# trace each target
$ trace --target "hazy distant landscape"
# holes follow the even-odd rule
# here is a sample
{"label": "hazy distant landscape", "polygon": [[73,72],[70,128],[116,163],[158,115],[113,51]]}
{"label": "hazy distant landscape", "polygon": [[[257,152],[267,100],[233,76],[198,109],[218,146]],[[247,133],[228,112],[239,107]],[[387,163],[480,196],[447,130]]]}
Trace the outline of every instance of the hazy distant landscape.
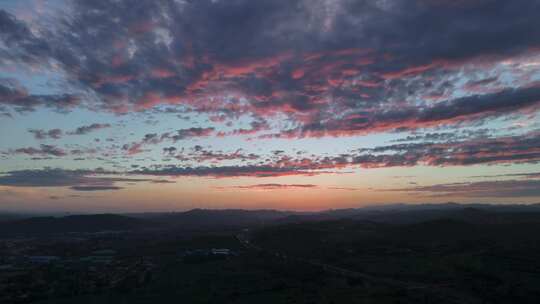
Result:
{"label": "hazy distant landscape", "polygon": [[398,205],[317,212],[292,212],[268,210],[210,210],[198,209],[185,212],[118,215],[107,214],[58,216],[3,220],[0,226],[0,289],[3,303],[162,303],[182,299],[190,303],[420,303],[535,303],[540,295],[540,235],[531,232],[540,230],[540,205],[463,205],[450,203],[441,205]]}

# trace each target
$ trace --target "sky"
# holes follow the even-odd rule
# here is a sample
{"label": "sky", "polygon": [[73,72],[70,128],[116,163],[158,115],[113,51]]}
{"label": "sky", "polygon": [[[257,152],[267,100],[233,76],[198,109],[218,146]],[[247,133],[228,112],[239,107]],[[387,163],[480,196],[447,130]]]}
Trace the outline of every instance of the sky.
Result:
{"label": "sky", "polygon": [[167,0],[0,0],[0,211],[37,212],[123,212],[177,211],[195,208],[220,208],[318,210],[396,203],[540,203],[540,0]]}

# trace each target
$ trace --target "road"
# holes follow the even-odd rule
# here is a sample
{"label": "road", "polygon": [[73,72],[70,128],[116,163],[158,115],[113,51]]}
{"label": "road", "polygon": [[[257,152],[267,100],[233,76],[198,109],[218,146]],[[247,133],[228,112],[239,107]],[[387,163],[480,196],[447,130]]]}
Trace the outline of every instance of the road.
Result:
{"label": "road", "polygon": [[320,269],[328,273],[345,277],[364,280],[369,283],[385,284],[393,287],[409,289],[419,289],[428,287],[423,284],[406,282],[394,279],[375,277],[375,276],[328,264],[302,258],[289,256],[283,253],[275,252],[271,252],[263,248],[252,243],[246,233],[236,234],[236,238],[243,246],[243,247],[249,250],[261,252],[281,259],[290,262],[296,262],[309,265]]}
{"label": "road", "polygon": [[282,253],[269,251],[253,243],[250,239],[247,232],[236,234],[236,239],[241,243],[243,247],[251,251],[256,251],[279,258],[286,262],[295,262],[309,265],[318,268],[327,273],[344,277],[349,278],[359,279],[363,280],[365,284],[371,284],[384,285],[393,288],[412,291],[426,289],[446,295],[451,295],[455,298],[459,299],[458,303],[482,303],[479,299],[469,294],[465,294],[454,289],[451,284],[428,284],[416,282],[404,281],[388,278],[380,277],[328,264],[303,258],[295,257]]}

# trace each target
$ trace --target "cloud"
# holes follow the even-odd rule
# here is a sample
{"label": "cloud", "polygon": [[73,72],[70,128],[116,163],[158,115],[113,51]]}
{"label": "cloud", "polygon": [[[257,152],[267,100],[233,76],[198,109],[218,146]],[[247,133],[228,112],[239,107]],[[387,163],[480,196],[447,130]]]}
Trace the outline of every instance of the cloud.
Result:
{"label": "cloud", "polygon": [[[173,158],[188,164],[171,166],[159,164],[148,167],[135,166],[136,170],[123,172],[130,175],[136,174],[156,176],[194,176],[224,178],[245,176],[260,177],[345,173],[344,169],[371,168],[407,167],[420,165],[445,167],[450,166],[465,166],[485,164],[532,163],[540,163],[540,133],[536,130],[517,135],[494,137],[488,131],[480,129],[475,131],[456,132],[454,137],[433,133],[411,137],[409,141],[367,148],[355,149],[336,155],[320,155],[312,154],[308,156],[301,152],[291,156],[281,151],[273,151],[269,155],[248,153],[240,149],[233,151],[214,150],[198,145],[189,148],[163,147],[165,163]],[[80,155],[86,153],[94,154],[98,151],[94,149],[72,149],[68,151],[49,145],[41,145],[40,148],[24,148],[9,150],[8,154],[25,154],[35,156],[51,156]],[[158,144],[166,140],[171,140],[170,136],[159,135],[155,133],[149,133],[139,142],[122,146],[130,155],[145,151],[144,147]],[[192,166],[194,162],[199,166]]]}
{"label": "cloud", "polygon": [[452,132],[440,132],[416,133],[407,137],[394,140],[394,142],[410,142],[417,141],[432,142],[447,141],[470,140],[476,138],[485,138],[490,137],[490,133],[492,130],[484,128],[485,129],[480,129],[472,130],[466,129],[456,130]]}
{"label": "cloud", "polygon": [[343,172],[347,168],[364,168],[407,167],[419,165],[447,167],[445,166],[464,166],[484,164],[525,163],[540,163],[540,133],[533,131],[524,134],[504,137],[490,137],[484,131],[476,133],[483,136],[464,139],[459,135],[447,141],[444,135],[441,141],[431,141],[395,144],[354,150],[349,153],[331,156],[318,156],[314,155],[307,157],[300,155],[292,157],[282,153],[276,153],[269,157],[258,155],[252,157],[237,152],[230,154],[209,151],[200,146],[196,146],[190,151],[179,150],[174,147],[170,147],[163,149],[168,157],[174,157],[182,161],[210,161],[214,162],[235,159],[249,162],[244,165],[226,165],[193,167],[187,166],[161,166],[133,171],[133,174],[164,176],[205,176],[222,178],[243,176],[264,177],[294,175],[313,175]]}
{"label": "cloud", "polygon": [[[443,1],[352,1],[348,0],[322,1],[293,0],[181,1],[157,0],[134,4],[130,0],[98,2],[70,1],[69,15],[49,19],[43,28],[32,22],[32,28],[19,18],[4,11],[0,14],[2,48],[0,54],[2,62],[14,61],[23,66],[50,68],[51,64],[66,77],[66,86],[76,95],[34,95],[23,88],[3,85],[0,89],[0,103],[29,110],[41,105],[65,108],[77,104],[81,96],[88,96],[93,109],[118,112],[140,111],[164,104],[179,104],[212,117],[232,119],[242,116],[257,117],[269,122],[249,129],[237,128],[221,135],[239,135],[267,131],[284,117],[296,127],[278,131],[265,137],[338,136],[402,129],[410,129],[480,120],[525,110],[535,110],[538,105],[538,88],[530,87],[533,78],[514,63],[539,56],[540,22],[535,14],[540,8],[537,0],[521,0],[517,2],[473,1],[465,6]],[[505,77],[478,77],[477,71],[505,73]],[[511,77],[511,84],[496,80]],[[182,140],[184,133],[172,135]]]}
{"label": "cloud", "polygon": [[172,184],[176,183],[175,181],[163,180],[152,180],[152,183],[159,184]]}
{"label": "cloud", "polygon": [[[540,162],[540,136],[534,125],[515,132],[476,128],[495,119],[536,119],[540,105],[539,67],[540,57],[540,3],[535,0],[497,1],[438,1],[416,0],[375,1],[328,0],[140,1],[117,0],[91,1],[76,0],[66,3],[64,14],[31,21],[0,9],[0,69],[10,72],[0,80],[0,114],[7,117],[43,108],[63,112],[77,108],[119,114],[137,112],[146,121],[161,122],[159,115],[179,115],[193,118],[193,127],[177,129],[149,128],[133,140],[118,142],[110,138],[106,147],[56,146],[16,147],[3,152],[0,157],[25,154],[36,159],[102,153],[100,161],[119,168],[141,163],[148,166],[123,172],[128,176],[249,177],[268,177],[341,173],[345,170],[425,165],[442,167]],[[264,146],[252,145],[253,151],[196,146],[188,148],[188,141],[211,137],[213,143],[231,135],[250,140],[361,135],[405,131],[414,133],[388,144],[348,151],[335,155],[264,153]],[[114,190],[122,180],[96,175],[92,172],[48,172],[44,175],[74,190]],[[86,135],[113,125],[101,121],[68,129],[30,129],[30,133],[38,140],[57,139],[64,135]],[[161,158],[163,163],[153,166],[155,159],[130,157],[148,151]],[[37,85],[33,75],[52,75],[48,86]],[[6,183],[24,173],[11,172],[2,177]],[[30,172],[25,172],[29,181],[37,182]],[[335,190],[350,190],[346,187],[329,187]],[[471,131],[456,131],[474,125]]]}
{"label": "cloud", "polygon": [[40,63],[50,56],[50,46],[46,41],[34,35],[26,24],[4,10],[0,10],[0,29],[1,27],[0,38],[5,46],[0,50],[1,58],[1,62],[12,60],[22,63],[33,64]]}
{"label": "cloud", "polygon": [[38,129],[31,129],[27,131],[33,134],[35,139],[41,140],[49,138],[54,139],[59,139],[61,138],[63,133],[61,129],[51,129],[47,131],[46,130]]}
{"label": "cloud", "polygon": [[540,159],[540,134],[536,130],[520,135],[501,137],[495,137],[473,138],[459,141],[427,142],[398,144],[377,147],[369,149],[360,149],[359,154],[353,155],[353,162],[365,167],[377,167],[410,166],[421,164],[433,166],[461,166],[483,164],[516,163],[538,163]]}
{"label": "cloud", "polygon": [[222,187],[218,189],[230,189],[251,190],[276,190],[299,189],[306,189],[315,188],[319,187],[317,185],[309,184],[282,184],[271,183],[267,184],[259,184],[242,186],[238,186]]}
{"label": "cloud", "polygon": [[[195,127],[190,128],[177,130],[176,133],[170,134],[172,133],[167,132],[160,135],[156,133],[150,133],[145,135],[141,141],[123,145],[122,148],[125,151],[130,155],[138,154],[147,151],[143,148],[146,146],[159,144],[166,140],[170,140],[176,142],[181,140],[185,140],[193,138],[206,137],[211,136],[214,132],[215,129],[213,127],[205,128]],[[166,148],[168,152],[175,151],[168,148]]]}
{"label": "cloud", "polygon": [[10,153],[15,154],[25,154],[33,156],[35,155],[44,156],[52,156],[59,157],[66,156],[67,152],[62,149],[52,145],[41,144],[39,148],[30,147],[24,148],[20,148],[13,150],[10,151]]}
{"label": "cloud", "polygon": [[215,129],[215,128],[211,127],[205,128],[196,127],[192,127],[192,128],[185,129],[181,129],[176,131],[176,134],[170,136],[171,139],[175,142],[180,140],[191,139],[189,138],[200,137],[207,137],[214,133]]}
{"label": "cloud", "polygon": [[12,119],[13,117],[13,115],[11,113],[7,112],[1,112],[0,115],[0,117],[7,118],[8,118]]}
{"label": "cloud", "polygon": [[219,178],[242,177],[273,177],[295,175],[308,175],[306,176],[316,175],[329,172],[316,171],[309,168],[293,167],[280,167],[272,165],[263,165],[225,166],[213,167],[207,166],[191,167],[171,166],[167,166],[163,168],[145,168],[138,170],[131,171],[130,174],[141,175],[159,176],[182,177],[210,177]]}
{"label": "cloud", "polygon": [[[87,191],[118,190],[123,188],[115,185],[116,183],[123,182],[129,183],[138,182],[153,182],[156,180],[150,179],[144,179],[132,177],[125,177],[118,173],[112,172],[108,172],[101,170],[70,170],[46,168],[44,169],[28,170],[12,171],[0,174],[0,186],[25,187],[68,187],[73,190],[78,191]],[[162,183],[164,180],[160,180]]]}
{"label": "cloud", "polygon": [[86,175],[91,175],[90,171],[78,170],[73,171],[58,169],[45,169],[43,170],[25,170],[8,172],[1,176],[0,177],[0,184],[6,186],[37,187],[58,187],[71,186],[84,183],[90,183],[98,181]]}
{"label": "cloud", "polygon": [[36,107],[42,106],[55,109],[60,112],[68,111],[78,105],[80,101],[80,97],[70,94],[57,94],[41,95],[31,94],[12,80],[0,79],[0,105],[13,106],[19,113],[34,111]]}
{"label": "cloud", "polygon": [[357,191],[362,189],[350,187],[327,187],[327,189],[334,190],[352,191]]}
{"label": "cloud", "polygon": [[250,123],[250,128],[242,128],[236,129],[230,132],[219,132],[217,135],[221,137],[235,135],[250,135],[258,133],[262,131],[270,130],[271,128],[269,124],[265,121],[260,118],[256,120],[255,120]]}
{"label": "cloud", "polygon": [[101,191],[118,190],[123,189],[122,187],[112,186],[73,186],[69,188],[76,191]]}
{"label": "cloud", "polygon": [[509,177],[519,177],[529,179],[535,179],[540,178],[540,172],[531,172],[527,173],[513,173],[503,174],[493,175],[477,176],[473,176],[473,178],[490,178]]}
{"label": "cloud", "polygon": [[68,133],[68,134],[73,135],[84,135],[94,131],[106,128],[110,128],[111,126],[110,124],[106,123],[93,123],[93,124],[82,126],[73,131]]}
{"label": "cloud", "polygon": [[243,162],[255,160],[262,158],[258,155],[253,153],[244,153],[242,149],[238,149],[233,152],[225,152],[220,150],[214,151],[207,149],[199,145],[197,145],[188,150],[183,148],[179,151],[176,147],[169,147],[163,148],[163,152],[165,153],[167,157],[173,157],[181,161],[189,161],[201,163],[206,162],[218,163],[223,161],[232,160],[237,160]]}
{"label": "cloud", "polygon": [[137,142],[133,142],[129,144],[124,144],[121,149],[125,151],[130,155],[138,154],[147,151],[142,147],[149,145],[156,145],[162,142],[166,139],[169,139],[170,137],[169,133],[165,133],[159,136],[157,133],[150,133],[145,135],[141,141]]}
{"label": "cloud", "polygon": [[428,186],[421,186],[389,190],[389,191],[408,192],[414,195],[419,195],[457,197],[481,197],[492,198],[497,197],[510,198],[533,197],[540,196],[540,180],[500,180],[498,181],[466,182],[462,183],[437,184]]}
{"label": "cloud", "polygon": [[518,110],[525,110],[529,108],[537,108],[540,103],[540,86],[521,89],[508,89],[492,94],[476,95],[438,102],[436,104],[423,107],[400,107],[371,112],[353,112],[340,119],[322,121],[318,120],[305,125],[274,136],[275,137],[299,137],[310,136],[319,137],[327,135],[337,136],[362,134],[403,129],[411,130],[447,124],[453,124],[475,120],[479,120],[488,116],[493,117]]}
{"label": "cloud", "polygon": [[122,146],[122,150],[126,151],[128,155],[133,155],[141,153],[145,151],[145,150],[142,149],[143,143],[139,142],[135,142],[130,144],[125,144]]}
{"label": "cloud", "polygon": [[[404,167],[420,165],[445,167],[450,166],[465,166],[483,164],[540,163],[540,137],[538,131],[503,137],[492,137],[484,131],[471,132],[479,136],[463,139],[459,132],[455,137],[428,135],[413,138],[413,142],[407,142],[353,150],[344,154],[319,156],[315,155],[306,156],[300,153],[292,157],[281,151],[274,151],[268,156],[243,153],[242,149],[231,152],[213,151],[197,145],[190,149],[170,147],[164,148],[165,156],[169,158],[173,157],[178,160],[199,163],[199,166],[179,165],[156,165],[148,167],[132,166],[132,170],[121,172],[108,172],[113,177],[103,177],[107,172],[75,171],[57,169],[20,171],[11,172],[0,178],[0,185],[45,186],[57,183],[61,186],[114,186],[115,182],[143,181],[159,183],[163,180],[152,178],[135,179],[131,176],[172,177],[205,177],[222,178],[251,177],[308,176],[324,174],[336,174],[349,173],[345,169]],[[53,146],[42,145],[38,148],[23,148],[9,152],[43,156],[62,156],[68,153]],[[533,173],[512,174],[505,177],[522,177],[529,180],[536,179],[537,174]],[[162,136],[151,133],[142,142],[160,142]],[[228,161],[239,161],[243,164],[227,164]],[[332,189],[346,190],[334,186]],[[129,178],[119,177],[118,175],[129,176]]]}

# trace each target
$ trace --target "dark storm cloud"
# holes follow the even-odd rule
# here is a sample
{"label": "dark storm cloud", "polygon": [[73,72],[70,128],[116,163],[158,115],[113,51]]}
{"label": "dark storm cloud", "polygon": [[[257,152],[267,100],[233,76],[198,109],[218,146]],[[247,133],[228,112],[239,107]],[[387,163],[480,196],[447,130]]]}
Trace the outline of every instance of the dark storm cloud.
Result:
{"label": "dark storm cloud", "polygon": [[[8,48],[2,50],[2,59],[44,65],[55,61],[75,86],[96,97],[100,108],[120,112],[150,108],[158,104],[180,103],[192,107],[194,111],[231,117],[247,115],[269,118],[281,113],[297,124],[298,128],[282,134],[293,137],[300,136],[346,135],[351,133],[378,132],[391,129],[428,127],[444,123],[455,123],[502,115],[537,106],[538,88],[501,88],[493,92],[427,105],[415,102],[430,98],[443,98],[457,84],[446,81],[448,72],[457,73],[464,64],[487,65],[517,56],[539,53],[540,39],[539,1],[533,0],[502,1],[480,0],[459,4],[450,1],[404,0],[389,1],[315,0],[284,0],[182,1],[162,0],[122,1],[73,1],[69,16],[35,34],[21,21],[5,12],[0,13],[1,39]],[[468,81],[467,86],[492,85],[496,79]],[[25,101],[33,107],[51,101]],[[24,105],[24,99],[9,104]],[[45,98],[27,94],[32,100]],[[250,130],[262,131],[262,127]]]}

